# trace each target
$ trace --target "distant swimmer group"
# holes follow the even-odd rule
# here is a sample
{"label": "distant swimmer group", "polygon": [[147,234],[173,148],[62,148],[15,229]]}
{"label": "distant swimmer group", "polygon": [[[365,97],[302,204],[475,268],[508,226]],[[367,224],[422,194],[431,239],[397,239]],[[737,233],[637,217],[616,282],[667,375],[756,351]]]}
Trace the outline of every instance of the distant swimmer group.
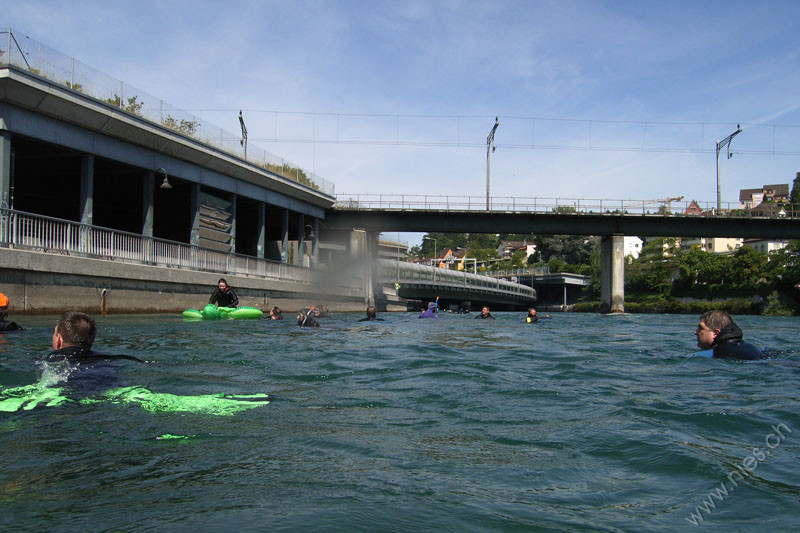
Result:
{"label": "distant swimmer group", "polygon": [[735,323],[727,312],[719,310],[705,312],[700,318],[695,331],[698,346],[704,350],[695,355],[722,359],[755,360],[764,358],[764,352],[753,344],[743,341],[743,332]]}

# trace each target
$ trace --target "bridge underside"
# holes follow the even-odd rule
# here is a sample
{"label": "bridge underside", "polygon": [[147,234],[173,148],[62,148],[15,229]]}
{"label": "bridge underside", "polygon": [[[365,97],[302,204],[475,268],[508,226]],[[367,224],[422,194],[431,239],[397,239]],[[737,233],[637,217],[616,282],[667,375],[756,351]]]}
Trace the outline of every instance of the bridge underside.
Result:
{"label": "bridge underside", "polygon": [[776,239],[800,239],[800,219],[716,217],[692,215],[640,215],[624,214],[492,212],[458,211],[412,211],[408,210],[378,211],[337,208],[327,211],[324,223],[328,228],[358,228],[370,231],[481,233],[520,233],[588,235],[605,236],[616,235],[682,237],[768,237]]}

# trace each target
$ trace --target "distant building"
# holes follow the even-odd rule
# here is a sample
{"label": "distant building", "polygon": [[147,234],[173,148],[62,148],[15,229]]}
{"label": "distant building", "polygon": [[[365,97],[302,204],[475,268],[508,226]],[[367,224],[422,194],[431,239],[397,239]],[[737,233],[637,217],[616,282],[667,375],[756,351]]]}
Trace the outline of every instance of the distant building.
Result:
{"label": "distant building", "polygon": [[503,259],[510,258],[516,251],[525,251],[526,256],[526,260],[534,253],[536,248],[535,244],[528,244],[527,241],[501,241],[497,249],[497,256]]}
{"label": "distant building", "polygon": [[382,259],[388,259],[401,261],[405,261],[409,246],[407,242],[402,242],[379,239],[378,246],[378,257]]}
{"label": "distant building", "polygon": [[783,249],[788,245],[788,241],[782,240],[773,240],[756,238],[744,239],[743,245],[761,252],[768,253],[775,250]]}
{"label": "distant building", "polygon": [[698,215],[703,214],[703,211],[697,203],[693,199],[687,207],[684,212],[684,214],[689,215]]}
{"label": "distant building", "polygon": [[634,236],[624,236],[624,257],[631,257],[635,259],[638,258],[641,252],[643,243],[642,239]]}
{"label": "distant building", "polygon": [[764,185],[759,189],[744,189],[740,190],[739,200],[740,204],[740,209],[752,209],[763,203],[788,203],[790,193],[788,184],[773,184],[771,185]]}
{"label": "distant building", "polygon": [[681,243],[681,248],[689,248],[698,247],[710,253],[721,254],[731,253],[742,247],[743,242],[743,238],[726,238],[714,237],[712,238],[696,238],[683,240]]}

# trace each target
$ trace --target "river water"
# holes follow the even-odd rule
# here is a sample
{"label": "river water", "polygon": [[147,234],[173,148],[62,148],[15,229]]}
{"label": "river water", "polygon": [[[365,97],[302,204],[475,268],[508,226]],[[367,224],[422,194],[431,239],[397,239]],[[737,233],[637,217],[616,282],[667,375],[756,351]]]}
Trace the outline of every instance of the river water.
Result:
{"label": "river water", "polygon": [[[103,383],[64,402],[25,403],[0,414],[0,528],[21,531],[301,531],[475,531],[796,531],[800,526],[800,356],[797,317],[738,317],[746,339],[773,349],[773,359],[756,362],[729,362],[689,356],[694,350],[695,316],[556,314],[539,324],[527,325],[522,313],[497,313],[495,321],[474,320],[471,316],[445,315],[436,320],[419,320],[413,314],[384,314],[384,323],[358,323],[356,314],[334,314],[315,330],[300,330],[289,317],[282,321],[184,322],[176,316],[100,316],[96,350],[134,355],[151,363],[121,362],[109,371],[107,389],[138,385],[137,392],[103,394]],[[0,336],[0,399],[38,381],[34,356],[48,352],[55,317],[17,317],[29,330]]]}

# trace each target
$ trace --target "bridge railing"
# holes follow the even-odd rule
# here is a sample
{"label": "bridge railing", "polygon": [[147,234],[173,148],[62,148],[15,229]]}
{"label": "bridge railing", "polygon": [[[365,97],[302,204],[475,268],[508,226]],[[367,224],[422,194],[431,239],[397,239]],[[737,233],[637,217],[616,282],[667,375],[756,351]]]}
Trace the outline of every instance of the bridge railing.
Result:
{"label": "bridge railing", "polygon": [[536,298],[536,291],[530,287],[521,284],[508,281],[470,273],[404,262],[385,260],[379,260],[379,283],[393,283],[431,286],[478,292],[489,292],[533,300]]}
{"label": "bridge railing", "polygon": [[[742,206],[737,202],[722,203],[718,210],[715,202],[640,200],[526,197],[490,197],[490,211],[495,212],[558,214],[622,214],[662,216],[672,216],[757,217],[778,217],[792,218],[800,215],[792,205],[779,203],[765,204],[752,208]],[[474,212],[486,212],[486,196],[376,194],[341,194],[336,197],[335,208],[340,209],[399,211]]]}
{"label": "bridge railing", "polygon": [[[320,271],[261,258],[212,250],[178,242],[161,239],[29,213],[7,209],[0,209],[0,247],[27,250],[58,255],[84,257],[126,263],[178,268],[304,283],[319,281]],[[356,289],[361,286],[356,282],[344,288]]]}
{"label": "bridge railing", "polygon": [[240,143],[241,136],[230,133],[221,128],[170,104],[120,80],[114,78],[36,41],[9,28],[0,32],[0,66],[12,65],[149,121],[226,152],[270,172],[329,195],[333,195],[335,190],[333,183],[257,146]]}

